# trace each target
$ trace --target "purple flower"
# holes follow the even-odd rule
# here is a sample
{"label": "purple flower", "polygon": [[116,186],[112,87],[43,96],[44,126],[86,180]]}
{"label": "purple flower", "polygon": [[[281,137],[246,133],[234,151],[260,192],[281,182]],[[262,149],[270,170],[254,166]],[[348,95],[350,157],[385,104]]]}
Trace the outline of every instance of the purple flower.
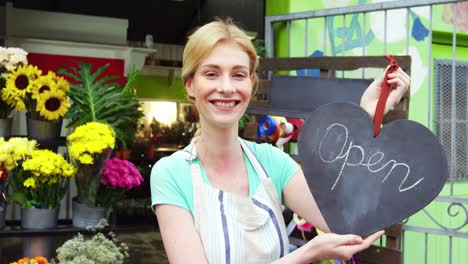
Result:
{"label": "purple flower", "polygon": [[117,158],[113,158],[107,160],[104,166],[100,183],[103,185],[109,186],[113,188],[131,189],[138,186],[143,182],[143,178],[138,170],[133,163],[126,160],[122,160]]}

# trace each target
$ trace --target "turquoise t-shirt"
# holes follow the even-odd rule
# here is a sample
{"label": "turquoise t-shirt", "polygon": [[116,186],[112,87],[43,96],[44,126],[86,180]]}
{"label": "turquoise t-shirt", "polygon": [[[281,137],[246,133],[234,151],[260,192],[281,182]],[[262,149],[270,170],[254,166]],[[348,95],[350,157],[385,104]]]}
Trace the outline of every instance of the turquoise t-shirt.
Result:
{"label": "turquoise t-shirt", "polygon": [[[170,156],[160,159],[152,169],[151,176],[151,184],[152,208],[158,204],[169,204],[179,206],[188,210],[193,214],[193,192],[192,179],[189,162],[181,155],[175,153]],[[272,145],[264,143],[260,145],[254,142],[244,141],[263,167],[268,175],[272,180],[277,190],[281,202],[282,200],[282,190],[299,168],[296,162],[287,154]],[[260,179],[244,151],[244,159],[246,163],[249,182],[249,197],[252,197],[260,183]],[[204,169],[200,163],[203,181],[209,185],[209,180]],[[191,147],[186,147],[187,151]]]}

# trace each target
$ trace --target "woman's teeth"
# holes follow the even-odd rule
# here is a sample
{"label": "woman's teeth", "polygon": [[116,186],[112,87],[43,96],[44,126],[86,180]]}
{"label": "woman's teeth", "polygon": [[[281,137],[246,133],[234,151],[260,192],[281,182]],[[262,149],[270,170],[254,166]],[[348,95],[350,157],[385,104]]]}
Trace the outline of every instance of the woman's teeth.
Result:
{"label": "woman's teeth", "polygon": [[235,106],[235,102],[233,101],[227,102],[223,102],[217,101],[213,103],[215,104],[215,106],[224,108],[228,108],[233,107]]}

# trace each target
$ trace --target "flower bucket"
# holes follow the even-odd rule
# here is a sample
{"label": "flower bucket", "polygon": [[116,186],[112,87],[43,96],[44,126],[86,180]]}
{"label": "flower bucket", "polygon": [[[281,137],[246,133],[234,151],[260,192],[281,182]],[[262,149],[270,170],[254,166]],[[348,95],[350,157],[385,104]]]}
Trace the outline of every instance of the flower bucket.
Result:
{"label": "flower bucket", "polygon": [[4,228],[5,226],[6,210],[7,209],[6,205],[1,205],[0,203],[0,229]]}
{"label": "flower bucket", "polygon": [[27,133],[28,137],[33,139],[40,140],[51,140],[56,139],[60,136],[62,124],[62,119],[54,121],[47,121],[31,119],[30,117],[27,117]]}
{"label": "flower bucket", "polygon": [[12,118],[7,118],[5,119],[0,119],[0,137],[7,137],[11,136],[12,126]]}
{"label": "flower bucket", "polygon": [[94,207],[89,207],[85,204],[80,203],[73,199],[72,208],[72,226],[80,228],[85,228],[95,226],[98,224],[100,219],[105,218],[106,220],[106,208]]}
{"label": "flower bucket", "polygon": [[46,229],[55,227],[57,225],[58,213],[58,208],[54,208],[50,209],[48,208],[44,209],[36,208],[21,208],[21,224],[22,228],[27,229]]}

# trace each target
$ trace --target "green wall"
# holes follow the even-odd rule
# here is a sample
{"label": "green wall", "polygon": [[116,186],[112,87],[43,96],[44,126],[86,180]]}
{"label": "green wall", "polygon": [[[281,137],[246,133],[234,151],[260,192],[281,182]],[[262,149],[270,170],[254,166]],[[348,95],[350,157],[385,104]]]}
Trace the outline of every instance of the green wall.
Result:
{"label": "green wall", "polygon": [[185,88],[181,79],[176,77],[171,83],[167,77],[153,76],[149,76],[139,75],[136,86],[137,88],[136,93],[137,97],[143,98],[147,98],[165,100],[186,100]]}

